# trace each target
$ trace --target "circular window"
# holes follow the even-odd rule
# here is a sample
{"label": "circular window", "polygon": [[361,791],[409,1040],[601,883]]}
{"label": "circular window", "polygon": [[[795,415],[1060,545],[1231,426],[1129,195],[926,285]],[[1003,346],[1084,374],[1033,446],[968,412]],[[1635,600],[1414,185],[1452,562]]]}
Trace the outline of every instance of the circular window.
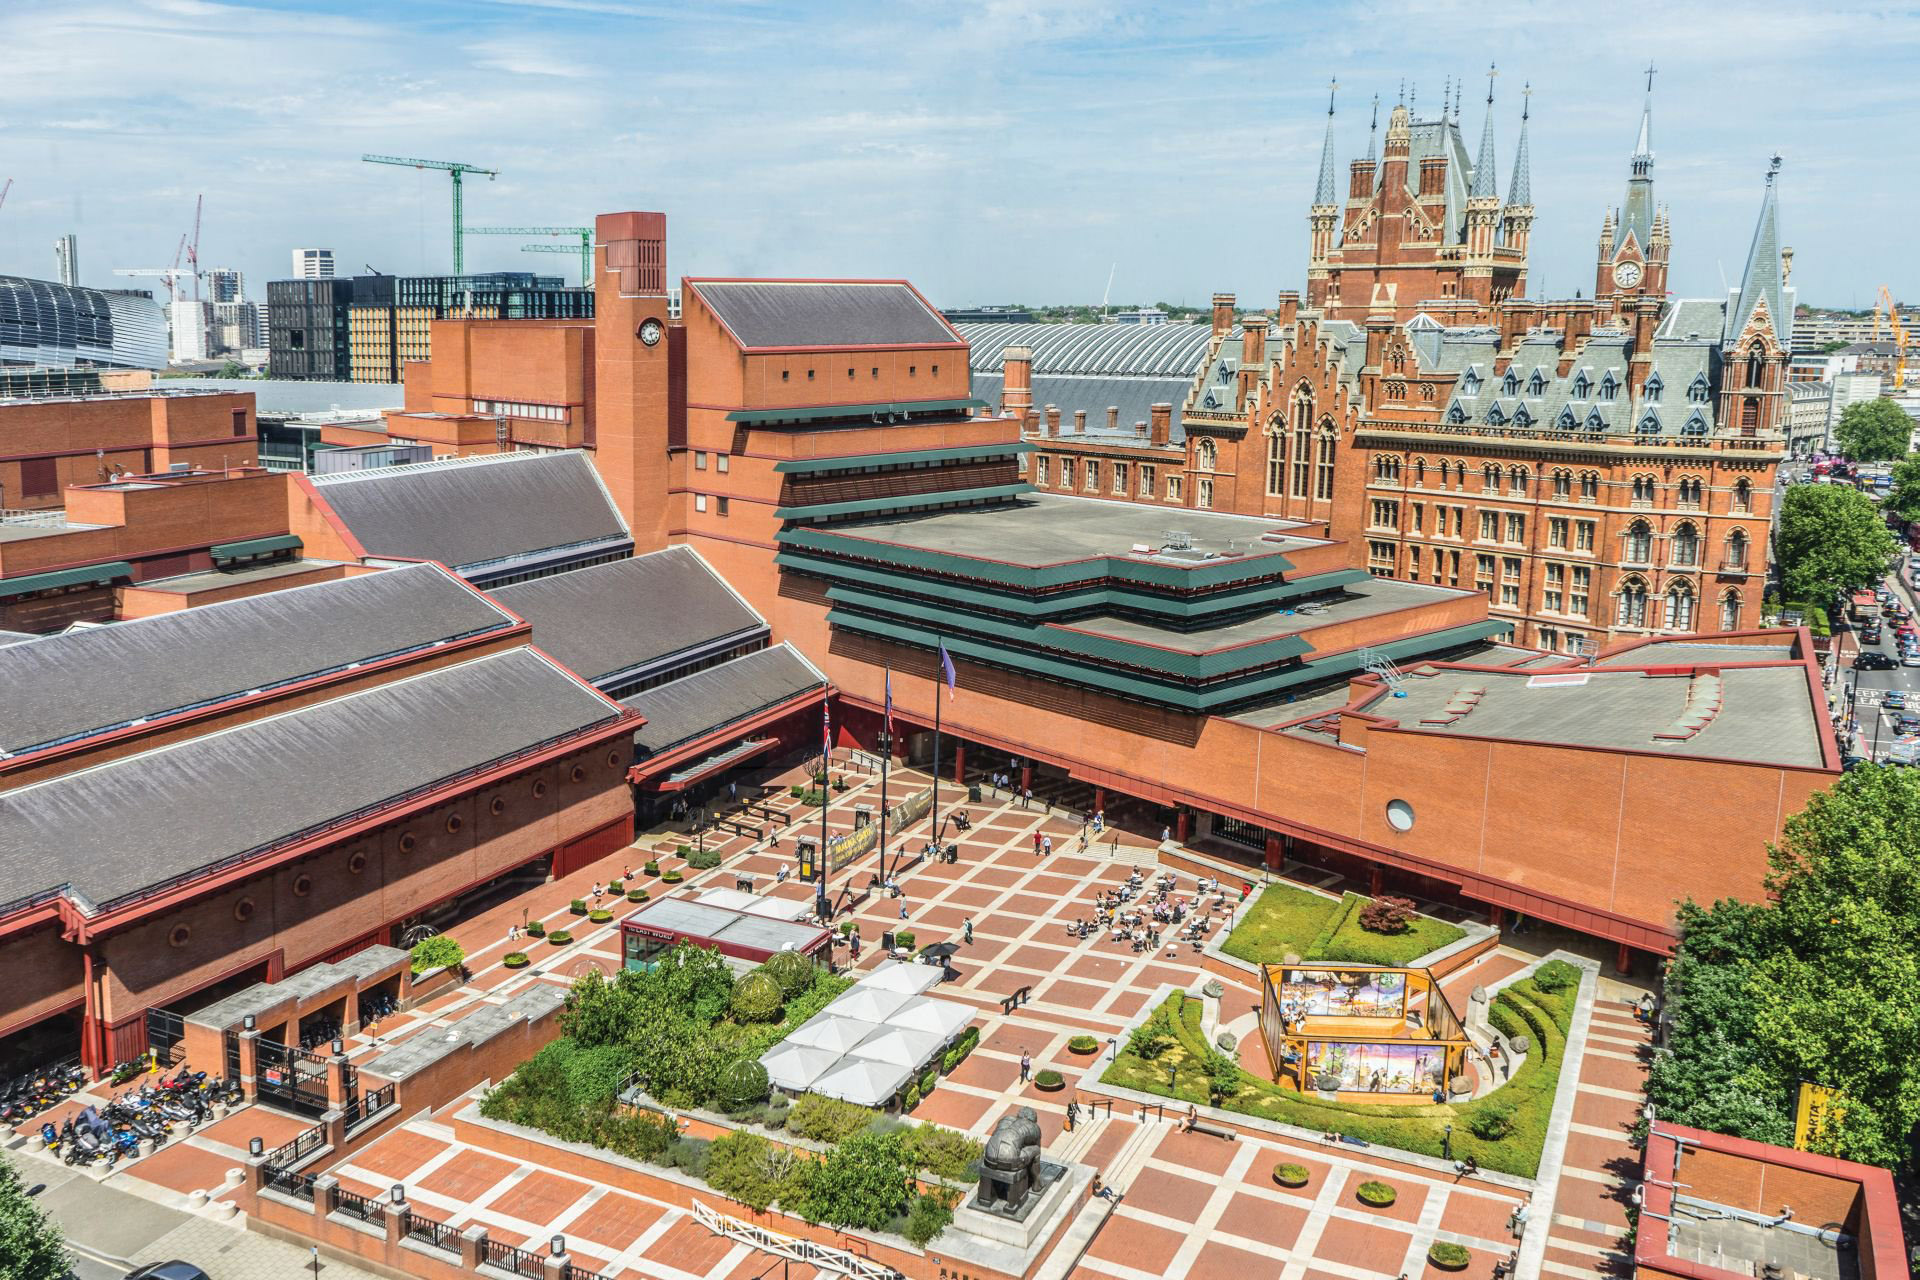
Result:
{"label": "circular window", "polygon": [[621,754],[617,751],[610,751],[607,758],[607,762],[610,769],[618,769],[621,765]]}
{"label": "circular window", "polygon": [[312,886],[312,881],[310,876],[303,874],[296,877],[292,885],[292,891],[296,897],[304,897],[310,894]]}
{"label": "circular window", "polygon": [[585,773],[584,769],[580,765],[575,765],[570,772],[570,780],[576,784],[583,780]]}
{"label": "circular window", "polygon": [[489,811],[492,816],[498,816],[503,813],[507,803],[499,796],[494,796],[489,803]]}
{"label": "circular window", "polygon": [[233,912],[236,921],[244,923],[252,918],[256,909],[254,900],[250,898],[242,898],[235,904]]}
{"label": "circular window", "polygon": [[412,832],[403,832],[399,838],[398,847],[402,853],[407,853],[413,850],[417,842],[416,838]]}
{"label": "circular window", "polygon": [[544,779],[538,779],[533,782],[531,790],[534,797],[537,798],[543,797],[547,791],[547,785]]}
{"label": "circular window", "polygon": [[184,946],[191,939],[191,928],[185,924],[178,924],[173,927],[168,936],[169,945],[176,948]]}
{"label": "circular window", "polygon": [[1397,831],[1406,832],[1413,827],[1415,820],[1415,813],[1411,805],[1403,800],[1395,799],[1388,802],[1386,809],[1387,822]]}
{"label": "circular window", "polygon": [[463,825],[463,819],[457,814],[451,814],[446,818],[445,829],[450,834],[459,832]]}
{"label": "circular window", "polygon": [[350,855],[347,864],[347,868],[351,874],[359,874],[363,871],[368,858],[364,852],[357,851]]}

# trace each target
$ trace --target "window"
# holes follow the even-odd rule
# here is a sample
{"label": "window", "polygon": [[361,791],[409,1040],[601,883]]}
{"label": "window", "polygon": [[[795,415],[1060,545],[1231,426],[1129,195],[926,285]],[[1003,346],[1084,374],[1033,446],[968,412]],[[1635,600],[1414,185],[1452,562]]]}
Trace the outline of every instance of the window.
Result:
{"label": "window", "polygon": [[1588,615],[1588,603],[1591,580],[1591,567],[1576,565],[1571,567],[1571,588],[1566,612],[1572,616],[1584,617]]}
{"label": "window", "polygon": [[1446,420],[1449,425],[1464,425],[1468,420],[1468,416],[1464,408],[1459,403],[1454,403],[1448,408]]}
{"label": "window", "polygon": [[1034,457],[1033,468],[1033,482],[1038,486],[1044,487],[1049,485],[1049,457],[1042,455],[1038,455]]}
{"label": "window", "polygon": [[1422,458],[1415,458],[1412,465],[1412,482],[1417,487],[1424,487],[1426,472],[1426,461]]}
{"label": "window", "polygon": [[1409,576],[1411,580],[1417,581],[1421,573],[1421,566],[1422,548],[1417,545],[1413,545],[1408,548],[1409,556]]}
{"label": "window", "polygon": [[1368,567],[1370,573],[1377,577],[1387,577],[1393,575],[1395,564],[1395,547],[1392,542],[1370,541],[1368,545],[1369,556]]}
{"label": "window", "polygon": [[1305,499],[1309,493],[1309,478],[1310,474],[1313,400],[1309,387],[1303,381],[1294,393],[1292,409],[1291,466],[1290,487],[1292,497]]}
{"label": "window", "polygon": [[1697,563],[1699,544],[1698,533],[1691,523],[1683,523],[1676,528],[1671,539],[1671,563],[1677,566],[1692,566]]}
{"label": "window", "polygon": [[807,371],[807,377],[810,382],[815,379],[815,370],[810,367]]}
{"label": "window", "polygon": [[728,497],[721,496],[716,499],[717,513],[720,517],[727,517],[730,512],[730,502]]}
{"label": "window", "polygon": [[1573,431],[1579,423],[1570,407],[1563,407],[1555,421],[1555,429],[1562,431]]}
{"label": "window", "polygon": [[847,375],[849,379],[854,379],[856,372],[852,366],[847,369]]}
{"label": "window", "polygon": [[1530,474],[1525,468],[1515,467],[1509,471],[1509,488],[1514,495],[1525,497],[1529,491]]}
{"label": "window", "polygon": [[1483,492],[1501,493],[1502,488],[1502,477],[1500,469],[1492,464],[1482,467],[1483,475]]}
{"label": "window", "polygon": [[1591,379],[1583,369],[1576,377],[1572,385],[1572,398],[1577,399],[1586,399],[1591,393],[1593,385]]}
{"label": "window", "polygon": [[1764,373],[1764,350],[1762,344],[1756,341],[1750,348],[1746,366],[1746,386],[1755,388],[1762,387]]}
{"label": "window", "polygon": [[1689,415],[1682,427],[1682,434],[1688,436],[1703,436],[1709,434],[1709,426],[1701,410],[1695,409]]}
{"label": "window", "polygon": [[1747,566],[1748,537],[1744,530],[1736,529],[1727,536],[1726,547],[1725,568],[1743,571]]}
{"label": "window", "polygon": [[1320,430],[1316,468],[1315,496],[1317,500],[1331,501],[1334,495],[1334,473],[1336,444],[1334,430],[1330,419],[1323,419]]}
{"label": "window", "polygon": [[1594,406],[1589,412],[1585,420],[1585,426],[1588,431],[1593,432],[1605,431],[1606,423],[1599,409]]}
{"label": "window", "polygon": [[1096,459],[1087,459],[1084,468],[1084,487],[1086,492],[1095,492],[1099,489],[1100,471],[1100,462]]}
{"label": "window", "polygon": [[708,499],[706,494],[694,494],[694,508],[696,512],[705,513],[708,508]]}
{"label": "window", "polygon": [[1495,557],[1483,554],[1475,557],[1475,588],[1483,592],[1490,600],[1494,597],[1495,583],[1494,579],[1495,567]]}
{"label": "window", "polygon": [[1572,654],[1580,654],[1584,652],[1586,641],[1584,633],[1569,630],[1564,637],[1565,652]]}
{"label": "window", "polygon": [[1460,580],[1460,552],[1456,550],[1448,553],[1448,586],[1458,587]]}
{"label": "window", "polygon": [[1478,539],[1482,541],[1494,541],[1497,536],[1497,514],[1491,511],[1480,511],[1479,516]]}
{"label": "window", "polygon": [[1197,441],[1195,449],[1195,462],[1197,469],[1205,471],[1213,471],[1217,469],[1217,447],[1213,439],[1203,438]]}
{"label": "window", "polygon": [[1112,492],[1124,496],[1128,491],[1128,484],[1129,480],[1127,463],[1117,461],[1112,464]]}
{"label": "window", "polygon": [[1696,477],[1682,477],[1678,486],[1678,505],[1683,508],[1699,509],[1702,499],[1702,481]]}
{"label": "window", "polygon": [[1656,404],[1660,402],[1664,385],[1659,373],[1655,372],[1650,377],[1644,387],[1645,401],[1650,404]]}
{"label": "window", "polygon": [[1597,501],[1599,489],[1599,480],[1598,473],[1589,471],[1581,474],[1580,479],[1580,498],[1584,501]]}
{"label": "window", "polygon": [[1693,403],[1700,404],[1707,403],[1710,397],[1710,386],[1705,373],[1703,372],[1696,375],[1695,379],[1690,383],[1687,394],[1688,400]]}
{"label": "window", "polygon": [[1731,510],[1737,513],[1750,513],[1752,508],[1752,487],[1749,481],[1743,478],[1735,482],[1732,493]]}
{"label": "window", "polygon": [[1596,525],[1594,521],[1583,520],[1575,522],[1575,550],[1590,551],[1594,550],[1596,543]]}
{"label": "window", "polygon": [[1545,611],[1556,613],[1562,612],[1564,604],[1564,591],[1567,566],[1548,562],[1545,566],[1545,575],[1543,593],[1543,607]]}
{"label": "window", "polygon": [[234,437],[243,437],[249,434],[247,423],[247,415],[244,409],[232,410],[232,433]]}
{"label": "window", "polygon": [[1458,537],[1464,537],[1464,508],[1456,507],[1453,510],[1453,536]]}
{"label": "window", "polygon": [[1552,496],[1557,499],[1565,499],[1569,497],[1571,492],[1571,474],[1564,470],[1556,470],[1552,476]]}
{"label": "window", "polygon": [[1608,370],[1603,376],[1599,389],[1599,400],[1610,402],[1617,399],[1619,388],[1619,383],[1612,370]]}
{"label": "window", "polygon": [[694,465],[695,470],[699,471],[703,471],[707,469],[707,454],[703,451],[695,451],[693,455]]}
{"label": "window", "polygon": [[790,380],[790,370],[786,369],[781,369],[781,378],[782,382],[786,382]]}
{"label": "window", "polygon": [[1639,421],[1638,428],[1639,434],[1650,435],[1658,434],[1661,428],[1660,420],[1657,414],[1653,409],[1649,408]]}
{"label": "window", "polygon": [[1182,500],[1182,484],[1181,477],[1177,475],[1168,475],[1166,482],[1166,500],[1173,502],[1178,502]]}
{"label": "window", "polygon": [[1074,459],[1063,456],[1060,460],[1060,488],[1070,491],[1074,486],[1075,474]]}
{"label": "window", "polygon": [[1751,398],[1743,401],[1741,409],[1741,426],[1743,430],[1750,430],[1757,429],[1759,422],[1759,400]]}
{"label": "window", "polygon": [[1636,520],[1627,528],[1624,549],[1624,558],[1628,563],[1647,564],[1651,558],[1651,527],[1643,520]]}
{"label": "window", "polygon": [[1031,473],[1031,463],[1030,456],[1024,452],[1016,456],[1017,473],[1024,476]]}
{"label": "window", "polygon": [[917,365],[909,365],[909,376],[912,377],[917,375]]}
{"label": "window", "polygon": [[1642,628],[1646,627],[1647,591],[1644,582],[1637,578],[1629,578],[1622,583],[1617,602],[1616,627]]}
{"label": "window", "polygon": [[722,474],[729,473],[730,469],[730,455],[723,453],[715,453],[715,466],[717,471]]}
{"label": "window", "polygon": [[1548,543],[1551,548],[1564,548],[1568,546],[1569,521],[1565,518],[1550,518]]}
{"label": "window", "polygon": [[1556,628],[1540,627],[1538,631],[1538,646],[1548,651],[1557,651],[1559,644],[1559,635]]}
{"label": "window", "polygon": [[1398,503],[1390,500],[1374,499],[1371,504],[1371,527],[1377,528],[1394,529],[1398,527]]}
{"label": "window", "polygon": [[880,372],[878,367],[871,367],[871,378],[877,380]]}
{"label": "window", "polygon": [[1204,476],[1197,479],[1196,496],[1195,506],[1200,509],[1211,509],[1213,505],[1213,478]]}
{"label": "window", "polygon": [[1664,627],[1669,630],[1687,631],[1693,629],[1694,597],[1691,585],[1683,581],[1674,583],[1670,586],[1665,596]]}
{"label": "window", "polygon": [[1530,377],[1527,384],[1527,392],[1530,397],[1537,397],[1543,395],[1546,387],[1546,381],[1541,371],[1536,369]]}
{"label": "window", "polygon": [[1532,427],[1535,422],[1533,415],[1524,405],[1516,406],[1512,420],[1515,427],[1524,429]]}
{"label": "window", "polygon": [[1463,376],[1460,383],[1460,390],[1463,395],[1472,396],[1477,394],[1481,385],[1481,381],[1476,371],[1470,368]]}
{"label": "window", "polygon": [[1485,417],[1486,424],[1497,427],[1505,425],[1507,419],[1505,413],[1497,402],[1488,408]]}
{"label": "window", "polygon": [[1523,563],[1520,557],[1503,557],[1501,561],[1501,577],[1500,604],[1509,607],[1518,607],[1520,600],[1520,583]]}
{"label": "window", "polygon": [[1267,433],[1266,491],[1269,496],[1278,496],[1282,494],[1283,467],[1281,434],[1276,428]]}
{"label": "window", "polygon": [[1140,496],[1151,498],[1155,496],[1156,490],[1156,467],[1149,464],[1142,464],[1140,470],[1139,490]]}
{"label": "window", "polygon": [[56,494],[59,490],[57,460],[51,457],[28,458],[21,462],[20,469],[22,496],[27,497],[38,497]]}
{"label": "window", "polygon": [[1525,543],[1525,519],[1523,515],[1516,513],[1509,513],[1505,515],[1504,540],[1509,543]]}
{"label": "window", "polygon": [[1519,392],[1520,383],[1516,373],[1509,369],[1503,380],[1502,388],[1504,395],[1513,396]]}
{"label": "window", "polygon": [[1411,530],[1416,533],[1423,531],[1424,504],[1413,503],[1410,510],[1411,524]]}
{"label": "window", "polygon": [[1650,505],[1654,502],[1655,488],[1655,482],[1651,476],[1637,476],[1633,478],[1631,487],[1632,501],[1635,505]]}
{"label": "window", "polygon": [[1738,629],[1740,619],[1741,601],[1739,593],[1730,589],[1723,596],[1720,603],[1719,626],[1722,631],[1729,631]]}

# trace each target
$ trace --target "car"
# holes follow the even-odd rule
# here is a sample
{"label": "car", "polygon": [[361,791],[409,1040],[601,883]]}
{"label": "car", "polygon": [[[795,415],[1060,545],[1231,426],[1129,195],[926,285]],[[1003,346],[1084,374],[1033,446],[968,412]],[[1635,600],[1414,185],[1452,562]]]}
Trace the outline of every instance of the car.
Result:
{"label": "car", "polygon": [[1877,623],[1863,628],[1860,638],[1863,644],[1878,645],[1883,637],[1882,629]]}
{"label": "car", "polygon": [[1881,705],[1885,708],[1891,710],[1902,710],[1906,709],[1908,701],[1906,690],[1890,689],[1883,694]]}
{"label": "car", "polygon": [[128,1273],[124,1280],[211,1280],[206,1272],[193,1264],[179,1260],[170,1260],[147,1265]]}
{"label": "car", "polygon": [[1859,653],[1854,662],[1854,670],[1891,670],[1896,668],[1899,664],[1892,656],[1876,651]]}
{"label": "car", "polygon": [[1908,712],[1897,715],[1895,721],[1894,730],[1903,736],[1920,735],[1920,714]]}
{"label": "car", "polygon": [[1920,649],[1912,649],[1903,652],[1900,663],[1904,667],[1920,667]]}
{"label": "car", "polygon": [[1889,747],[1884,763],[1911,766],[1920,761],[1920,742],[1898,742]]}

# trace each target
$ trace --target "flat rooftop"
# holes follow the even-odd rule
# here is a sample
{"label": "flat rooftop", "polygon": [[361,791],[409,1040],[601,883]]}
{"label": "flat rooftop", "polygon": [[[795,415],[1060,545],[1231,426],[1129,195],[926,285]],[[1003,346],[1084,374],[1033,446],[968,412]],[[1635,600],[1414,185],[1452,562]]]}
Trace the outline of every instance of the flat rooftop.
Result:
{"label": "flat rooftop", "polygon": [[[1823,709],[1814,706],[1804,666],[1794,663],[1722,671],[1720,708],[1695,734],[1685,739],[1662,738],[1687,714],[1696,679],[1687,675],[1653,676],[1631,669],[1491,672],[1438,668],[1403,672],[1402,697],[1376,696],[1364,710],[1397,721],[1402,729],[1426,733],[1496,738],[1785,766],[1822,767]],[[1448,718],[1462,691],[1477,686],[1480,695],[1467,712]],[[1447,723],[1421,723],[1430,718]]]}
{"label": "flat rooftop", "polygon": [[339,566],[345,562],[320,559],[295,558],[290,560],[250,565],[232,570],[207,570],[133,584],[141,590],[188,595],[214,589],[267,581],[314,572]]}
{"label": "flat rooftop", "polygon": [[1734,663],[1783,662],[1793,659],[1793,647],[1789,645],[1773,645],[1684,641],[1658,641],[1597,659],[1594,665],[1598,667]]}
{"label": "flat rooftop", "polygon": [[1212,652],[1298,634],[1321,628],[1472,595],[1470,591],[1385,579],[1373,579],[1352,585],[1329,599],[1275,609],[1258,617],[1211,629],[1186,631],[1164,628],[1130,618],[1100,614],[1061,625],[1062,630],[1076,630],[1135,643],[1153,645],[1185,653]]}
{"label": "flat rooftop", "polygon": [[[1289,531],[1303,527],[1298,522],[1206,512],[1160,509],[1137,504],[1050,494],[1034,494],[997,508],[926,513],[824,528],[834,535],[1034,568],[1112,556],[1172,566],[1198,567],[1231,556],[1242,559],[1325,545],[1323,540],[1294,536]],[[1190,535],[1191,550],[1164,550],[1174,532]],[[1152,547],[1153,553],[1133,554],[1134,546]]]}

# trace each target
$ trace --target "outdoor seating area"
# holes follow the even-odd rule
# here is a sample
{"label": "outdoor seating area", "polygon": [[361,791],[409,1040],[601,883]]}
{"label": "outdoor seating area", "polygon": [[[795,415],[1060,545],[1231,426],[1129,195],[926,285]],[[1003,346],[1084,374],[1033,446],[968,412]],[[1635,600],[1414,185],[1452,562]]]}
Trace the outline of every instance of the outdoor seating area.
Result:
{"label": "outdoor seating area", "polygon": [[976,1012],[964,1004],[930,998],[925,993],[942,980],[940,967],[887,960],[759,1058],[772,1087],[794,1095],[810,1092],[869,1107],[891,1107],[971,1024]]}

